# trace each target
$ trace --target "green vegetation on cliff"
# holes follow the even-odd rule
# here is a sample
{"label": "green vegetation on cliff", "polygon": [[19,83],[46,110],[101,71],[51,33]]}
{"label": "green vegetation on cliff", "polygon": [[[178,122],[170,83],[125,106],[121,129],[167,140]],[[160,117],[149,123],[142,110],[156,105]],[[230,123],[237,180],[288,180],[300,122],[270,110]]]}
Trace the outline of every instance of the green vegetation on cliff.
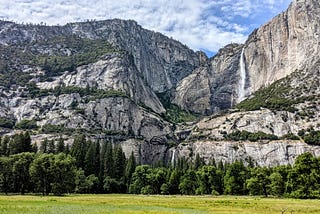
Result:
{"label": "green vegetation on cliff", "polygon": [[112,47],[110,43],[102,39],[87,39],[74,35],[66,36],[54,37],[47,40],[38,40],[31,43],[13,45],[9,46],[0,45],[0,52],[2,53],[0,56],[0,85],[8,88],[14,85],[19,85],[23,86],[27,84],[32,77],[29,69],[32,68],[39,67],[45,71],[45,74],[40,76],[41,80],[49,80],[53,77],[61,74],[66,71],[73,72],[76,67],[89,64],[97,61],[104,55],[120,51]]}
{"label": "green vegetation on cliff", "polygon": [[[98,61],[100,57],[106,54],[118,51],[112,47],[109,42],[105,40],[99,39],[92,40],[78,37],[79,36],[71,36],[57,37],[47,41],[42,41],[31,44],[31,46],[50,47],[53,49],[53,54],[47,54],[39,53],[37,57],[33,59],[33,64],[42,67],[46,72],[45,78],[50,78],[50,77],[59,75],[65,71],[74,71],[76,67],[89,64]],[[59,44],[59,48],[56,47],[56,44]]]}
{"label": "green vegetation on cliff", "polygon": [[255,141],[262,140],[276,140],[279,138],[275,135],[271,134],[267,134],[261,131],[254,133],[246,131],[241,131],[237,130],[237,131],[232,132],[224,135],[224,138],[228,140],[237,141],[245,141],[247,140],[255,142]]}
{"label": "green vegetation on cliff", "polygon": [[182,109],[178,106],[174,104],[170,101],[170,96],[168,93],[170,92],[166,92],[162,93],[158,93],[157,95],[162,104],[166,110],[166,112],[162,117],[168,121],[175,124],[180,123],[187,122],[191,122],[197,119],[197,115],[193,113]]}
{"label": "green vegetation on cliff", "polygon": [[[310,88],[310,91],[307,86],[301,85],[295,86],[291,86],[290,83],[300,75],[295,72],[289,76],[274,82],[270,85],[255,92],[248,98],[235,106],[235,108],[247,111],[251,111],[258,110],[262,108],[267,108],[271,110],[284,111],[294,112],[299,111],[294,105],[308,101],[313,101],[320,98],[320,96],[314,88]],[[312,77],[307,76],[305,81],[308,82]]]}

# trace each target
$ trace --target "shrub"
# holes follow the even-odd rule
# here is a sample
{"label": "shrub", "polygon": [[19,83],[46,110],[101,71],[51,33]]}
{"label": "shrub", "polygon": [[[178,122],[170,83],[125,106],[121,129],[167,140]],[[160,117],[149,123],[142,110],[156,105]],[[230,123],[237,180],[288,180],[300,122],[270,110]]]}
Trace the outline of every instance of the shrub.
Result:
{"label": "shrub", "polygon": [[10,128],[10,129],[14,127],[15,121],[12,119],[1,117],[0,118],[0,127],[6,128]]}
{"label": "shrub", "polygon": [[34,129],[38,128],[38,127],[35,120],[28,120],[24,119],[24,120],[19,121],[21,122],[16,123],[15,128],[20,129]]}
{"label": "shrub", "polygon": [[254,142],[260,140],[277,140],[278,138],[276,135],[270,134],[265,133],[260,131],[255,133],[253,133],[243,130],[245,131],[241,131],[237,130],[237,131],[227,134],[224,135],[224,138],[228,140],[238,141],[242,141],[247,140]]}

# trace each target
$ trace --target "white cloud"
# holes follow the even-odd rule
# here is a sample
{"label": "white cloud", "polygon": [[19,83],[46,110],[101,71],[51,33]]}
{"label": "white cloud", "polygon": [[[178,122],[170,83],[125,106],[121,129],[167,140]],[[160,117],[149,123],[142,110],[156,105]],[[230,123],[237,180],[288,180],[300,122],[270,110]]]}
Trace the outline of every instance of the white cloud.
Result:
{"label": "white cloud", "polygon": [[268,0],[264,1],[256,0],[159,0],[98,0],[94,1],[78,0],[0,0],[0,18],[19,22],[30,23],[64,24],[68,22],[84,21],[90,19],[100,20],[114,18],[131,19],[135,20],[144,27],[153,30],[161,32],[178,40],[196,50],[200,49],[215,52],[223,46],[231,42],[243,42],[246,38],[250,30],[266,21],[263,17],[269,18],[282,10],[289,4],[290,0]]}

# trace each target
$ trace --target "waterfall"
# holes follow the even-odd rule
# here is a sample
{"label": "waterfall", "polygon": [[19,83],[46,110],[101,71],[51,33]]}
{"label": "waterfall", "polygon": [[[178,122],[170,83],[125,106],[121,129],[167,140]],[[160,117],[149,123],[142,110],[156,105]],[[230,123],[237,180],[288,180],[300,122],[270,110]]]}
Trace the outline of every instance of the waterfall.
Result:
{"label": "waterfall", "polygon": [[168,88],[171,88],[172,87],[172,83],[166,69],[164,69],[165,75],[166,80],[168,84]]}
{"label": "waterfall", "polygon": [[240,78],[238,92],[238,102],[240,102],[244,100],[246,95],[245,85],[246,81],[246,70],[244,54],[244,49],[243,47],[241,54],[239,66],[240,68]]}
{"label": "waterfall", "polygon": [[175,165],[175,150],[172,151],[171,165],[174,167]]}

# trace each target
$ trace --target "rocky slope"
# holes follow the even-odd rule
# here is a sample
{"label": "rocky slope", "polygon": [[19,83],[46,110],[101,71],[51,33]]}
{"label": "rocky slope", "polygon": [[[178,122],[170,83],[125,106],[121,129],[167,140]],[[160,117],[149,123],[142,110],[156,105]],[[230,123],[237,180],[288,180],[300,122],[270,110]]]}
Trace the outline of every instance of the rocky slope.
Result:
{"label": "rocky slope", "polygon": [[137,70],[129,55],[125,54],[112,53],[104,56],[103,58],[96,62],[86,65],[78,67],[75,72],[66,72],[50,81],[39,82],[37,85],[41,89],[51,89],[62,86],[67,87],[76,87],[87,88],[85,87],[107,90],[115,90],[122,91],[139,104],[141,103],[147,106],[159,114],[164,112],[165,110],[155,94],[148,85],[145,84],[140,73]]}
{"label": "rocky slope", "polygon": [[200,67],[193,71],[193,73],[186,77],[178,83],[175,93],[173,102],[183,108],[183,109],[206,115],[209,115],[215,112],[232,107],[236,103],[237,95],[238,78],[239,63],[242,47],[242,45],[234,44],[226,46],[218,52],[218,54],[211,59],[202,63]]}
{"label": "rocky slope", "polygon": [[309,152],[316,157],[320,157],[320,147],[314,147],[298,141],[290,141],[286,140],[284,141],[258,142],[237,142],[223,141],[217,142],[207,141],[203,140],[196,143],[190,143],[183,145],[179,145],[177,148],[169,150],[171,157],[171,162],[176,163],[177,159],[183,157],[191,157],[195,158],[193,154],[198,154],[207,161],[214,160],[217,164],[221,161],[224,163],[230,163],[241,160],[246,164],[252,164],[258,166],[276,166],[293,164],[296,158],[303,153]]}

